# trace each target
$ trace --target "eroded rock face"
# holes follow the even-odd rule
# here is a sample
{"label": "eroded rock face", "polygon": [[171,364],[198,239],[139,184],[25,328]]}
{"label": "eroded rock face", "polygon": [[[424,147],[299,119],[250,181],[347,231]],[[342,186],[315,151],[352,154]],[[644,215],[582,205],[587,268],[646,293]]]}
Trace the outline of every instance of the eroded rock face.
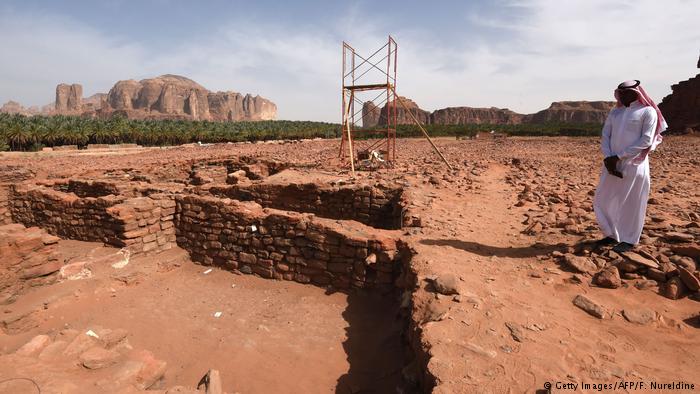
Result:
{"label": "eroded rock face", "polygon": [[70,85],[66,84],[60,84],[56,87],[55,108],[56,114],[72,114],[79,113],[82,109],[82,85],[78,84],[74,84]]}
{"label": "eroded rock face", "polygon": [[259,96],[245,95],[233,92],[211,92],[197,83],[185,77],[174,75],[165,75],[140,81],[130,80],[117,82],[108,94],[105,103],[98,112],[101,117],[108,117],[117,113],[133,119],[177,119],[231,121],[252,120],[267,120],[275,118],[277,109],[275,104],[270,101]]}
{"label": "eroded rock face", "polygon": [[672,86],[672,93],[664,98],[659,105],[659,107],[668,123],[670,132],[682,132],[691,129],[696,131],[700,131],[700,73],[693,78],[678,83]]}
{"label": "eroded rock face", "polygon": [[207,98],[210,108],[212,120],[227,121],[256,120],[266,120],[275,119],[276,115],[276,105],[270,101],[259,96],[253,96],[249,94],[243,95],[239,93],[231,92],[209,92]]}
{"label": "eroded rock face", "polygon": [[517,124],[521,123],[523,115],[514,112],[508,109],[501,109],[493,107],[489,108],[455,107],[450,107],[434,111],[430,117],[431,123],[447,125],[452,124]]}
{"label": "eroded rock face", "polygon": [[[430,112],[421,109],[415,102],[408,98],[399,95],[403,105],[398,100],[396,103],[396,120],[397,124],[412,124],[413,122],[409,112],[422,124],[426,124],[430,123]],[[385,104],[381,109],[372,102],[365,102],[362,109],[363,117],[363,127],[385,126],[387,123],[387,118],[395,115],[389,112],[389,105]]]}
{"label": "eroded rock face", "polygon": [[[430,122],[430,112],[423,110],[413,101],[400,95],[400,99],[403,103],[403,106],[400,101],[396,103],[396,108],[397,124],[409,124],[413,123],[412,117],[410,116],[409,111],[421,124],[426,124]],[[389,114],[389,110],[388,106],[385,106],[380,113],[379,124],[387,124],[386,118],[394,114]]]}
{"label": "eroded rock face", "polygon": [[[450,107],[436,110],[431,113],[422,109],[410,99],[401,97],[410,111],[423,124],[457,125],[474,124],[509,124],[557,122],[566,123],[604,123],[609,112],[614,106],[615,102],[599,101],[569,101],[552,103],[549,108],[533,114],[522,114],[503,108]],[[385,126],[388,109],[387,105],[381,108],[370,102],[365,102],[362,110],[364,127]],[[407,111],[399,104],[397,108],[397,124],[409,124],[413,122]]]}
{"label": "eroded rock face", "polygon": [[381,110],[378,106],[371,102],[366,102],[363,104],[362,115],[362,123],[363,127],[376,127],[379,123],[379,119]]}
{"label": "eroded rock face", "polygon": [[29,115],[29,111],[25,108],[19,103],[15,101],[10,100],[4,104],[0,108],[0,113],[16,114]]}
{"label": "eroded rock face", "polygon": [[523,123],[542,123],[555,122],[588,123],[604,123],[607,116],[610,111],[614,106],[616,102],[606,101],[564,101],[562,102],[553,102],[549,108],[528,116],[523,119]]}

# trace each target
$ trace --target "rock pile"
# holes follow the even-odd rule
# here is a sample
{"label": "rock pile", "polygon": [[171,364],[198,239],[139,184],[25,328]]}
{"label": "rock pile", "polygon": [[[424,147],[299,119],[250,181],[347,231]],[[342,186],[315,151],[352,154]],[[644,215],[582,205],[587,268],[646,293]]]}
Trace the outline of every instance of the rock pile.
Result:
{"label": "rock pile", "polygon": [[[652,173],[658,191],[650,197],[647,220],[640,244],[633,252],[617,254],[608,247],[598,246],[591,242],[580,242],[574,247],[560,247],[565,253],[556,251],[552,254],[566,269],[591,278],[592,283],[600,287],[611,288],[633,285],[638,288],[656,289],[660,294],[672,299],[677,299],[687,295],[699,296],[700,284],[700,214],[693,211],[693,206],[687,199],[697,194],[670,180],[673,175],[666,169],[671,165],[665,157],[655,157],[657,165]],[[512,163],[512,171],[508,179],[520,192],[516,206],[528,208],[523,233],[537,237],[574,236],[589,240],[601,238],[592,207],[596,179],[585,174],[597,173],[593,160],[584,166],[564,171],[560,168],[553,168],[547,161],[533,160],[523,161],[518,159]],[[685,209],[671,213],[667,209],[679,207],[676,195],[691,204]],[[661,203],[674,198],[674,204]]]}
{"label": "rock pile", "polygon": [[[14,352],[0,357],[8,372],[16,369],[31,373],[32,379],[42,390],[61,392],[129,392],[147,390],[164,389],[167,363],[156,358],[150,351],[133,349],[128,340],[128,331],[121,329],[107,329],[95,327],[81,332],[74,329],[64,329],[55,333],[38,335]],[[171,392],[183,392],[175,390]]]}

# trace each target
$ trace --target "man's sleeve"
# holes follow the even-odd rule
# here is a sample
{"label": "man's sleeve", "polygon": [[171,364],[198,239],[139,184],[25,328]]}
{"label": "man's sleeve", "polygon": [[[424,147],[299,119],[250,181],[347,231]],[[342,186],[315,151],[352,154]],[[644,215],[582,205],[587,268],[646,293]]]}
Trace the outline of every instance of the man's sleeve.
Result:
{"label": "man's sleeve", "polygon": [[651,147],[653,139],[655,134],[657,122],[657,112],[649,106],[642,118],[642,132],[640,138],[618,155],[622,159],[626,159],[633,158],[640,154],[644,150]]}
{"label": "man's sleeve", "polygon": [[602,130],[601,147],[602,152],[604,157],[606,158],[613,155],[610,145],[611,131],[612,127],[611,116],[609,113]]}

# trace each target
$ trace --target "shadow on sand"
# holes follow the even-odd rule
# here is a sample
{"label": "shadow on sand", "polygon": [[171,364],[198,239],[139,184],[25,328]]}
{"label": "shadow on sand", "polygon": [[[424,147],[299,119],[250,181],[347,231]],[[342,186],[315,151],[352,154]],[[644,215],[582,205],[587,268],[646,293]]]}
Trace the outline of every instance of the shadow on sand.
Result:
{"label": "shadow on sand", "polygon": [[342,315],[348,325],[346,329],[346,340],[342,343],[350,366],[347,373],[338,378],[336,389],[336,394],[385,393],[396,393],[401,384],[401,372],[403,365],[404,348],[401,337],[404,321],[398,314],[399,308],[398,299],[394,293],[383,295],[376,292],[349,291],[347,301],[347,306]]}
{"label": "shadow on sand", "polygon": [[502,247],[492,246],[470,241],[465,241],[454,239],[427,239],[419,241],[421,244],[433,246],[447,246],[483,256],[490,257],[490,256],[516,258],[527,258],[550,254],[555,251],[564,251],[568,245],[562,244],[551,245],[538,243],[525,247]]}

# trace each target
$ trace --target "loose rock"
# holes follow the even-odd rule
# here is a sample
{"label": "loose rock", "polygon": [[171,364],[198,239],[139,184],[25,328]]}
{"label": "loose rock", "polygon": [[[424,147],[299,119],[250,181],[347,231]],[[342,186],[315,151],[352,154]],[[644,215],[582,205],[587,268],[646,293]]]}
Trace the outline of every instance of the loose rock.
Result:
{"label": "loose rock", "polygon": [[591,315],[597,318],[601,319],[605,318],[606,314],[606,309],[600,304],[590,299],[583,295],[579,294],[572,301],[574,305],[585,311]]}
{"label": "loose rock", "polygon": [[684,285],[692,292],[697,292],[700,288],[700,281],[692,272],[685,268],[679,267],[678,272],[679,270],[679,276]]}
{"label": "loose rock", "polygon": [[641,325],[648,325],[656,319],[656,312],[650,309],[646,308],[627,308],[622,311],[622,313],[625,319],[630,322]]}
{"label": "loose rock", "polygon": [[618,268],[614,266],[611,266],[607,268],[598,272],[594,278],[594,283],[601,287],[614,289],[621,287],[621,279],[619,273]]}
{"label": "loose rock", "polygon": [[566,254],[563,261],[567,267],[577,272],[584,273],[592,273],[596,272],[598,268],[590,259],[590,258],[578,256],[571,254]]}
{"label": "loose rock", "polygon": [[433,282],[436,291],[441,294],[446,295],[454,295],[459,294],[459,289],[458,287],[459,283],[459,279],[455,275],[450,273],[451,274],[444,274],[437,277]]}
{"label": "loose rock", "polygon": [[662,295],[672,300],[676,300],[681,298],[687,294],[687,289],[682,281],[679,276],[675,276],[668,280],[662,290]]}
{"label": "loose rock", "polygon": [[82,365],[89,369],[100,369],[115,364],[120,354],[112,350],[107,350],[100,347],[92,347],[81,354],[79,358]]}

